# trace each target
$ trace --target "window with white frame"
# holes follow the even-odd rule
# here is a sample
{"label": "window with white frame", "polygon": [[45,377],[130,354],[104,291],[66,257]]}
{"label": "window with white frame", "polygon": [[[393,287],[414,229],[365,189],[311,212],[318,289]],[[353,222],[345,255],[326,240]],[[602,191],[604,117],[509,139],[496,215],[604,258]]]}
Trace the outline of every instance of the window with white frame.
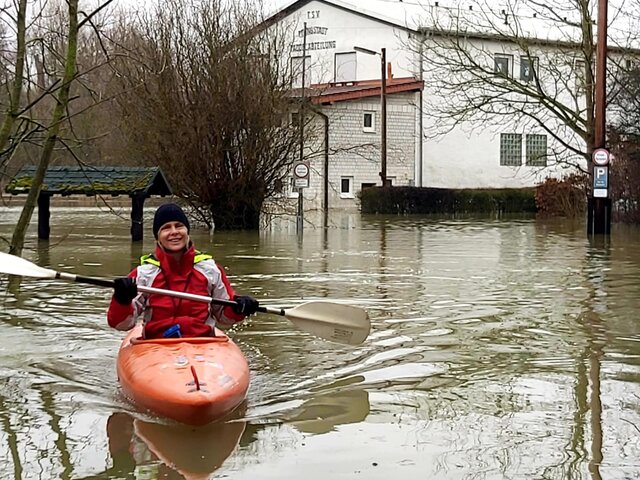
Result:
{"label": "window with white frame", "polygon": [[343,176],[340,180],[340,198],[353,198],[354,194],[353,190],[354,178],[351,176]]}
{"label": "window with white frame", "polygon": [[292,88],[302,88],[303,69],[304,71],[304,86],[307,87],[311,84],[310,77],[310,67],[311,57],[307,55],[306,57],[300,56],[295,56],[291,57],[291,70]]}
{"label": "window with white frame", "polygon": [[356,80],[356,73],[357,69],[356,58],[356,52],[344,52],[342,53],[335,53],[334,60],[334,76],[335,82],[350,82]]}
{"label": "window with white frame", "polygon": [[513,56],[506,54],[494,54],[494,73],[507,77],[512,77],[513,63]]}
{"label": "window with white frame", "polygon": [[298,190],[295,186],[295,179],[293,176],[289,176],[287,180],[287,185],[286,194],[288,198],[298,198],[299,194]]}
{"label": "window with white frame", "polygon": [[586,65],[585,61],[581,60],[576,60],[574,65],[575,81],[575,85],[576,93],[584,93],[586,88]]}
{"label": "window with white frame", "polygon": [[375,132],[375,112],[364,112],[363,114],[363,118],[362,123],[364,133],[365,132]]}
{"label": "window with white frame", "polygon": [[544,167],[547,166],[547,135],[543,134],[528,134],[526,137],[526,166]]}
{"label": "window with white frame", "polygon": [[536,74],[537,76],[538,62],[538,58],[529,56],[520,56],[520,80],[524,82],[529,82],[534,81]]}
{"label": "window with white frame", "polygon": [[507,166],[521,166],[522,162],[522,134],[508,133],[504,133],[500,135],[500,165]]}

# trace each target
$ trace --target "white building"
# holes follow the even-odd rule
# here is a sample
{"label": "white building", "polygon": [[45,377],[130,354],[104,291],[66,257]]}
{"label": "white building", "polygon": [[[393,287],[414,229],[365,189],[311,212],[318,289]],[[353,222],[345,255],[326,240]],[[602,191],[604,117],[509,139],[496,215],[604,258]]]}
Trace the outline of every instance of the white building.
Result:
{"label": "white building", "polygon": [[[309,164],[308,187],[304,189],[305,208],[318,209],[322,207],[345,209],[351,209],[358,206],[357,193],[370,186],[381,185],[381,80],[369,81],[334,82],[327,84],[314,84],[305,89],[305,96],[309,98],[311,106],[306,113],[310,123],[305,127],[312,133],[306,136],[305,157]],[[417,125],[419,97],[423,83],[412,77],[406,78],[391,78],[386,83],[386,112],[387,128],[386,143],[387,159],[386,178],[393,186],[414,186],[415,166],[419,158]],[[296,177],[292,174],[289,180],[290,188],[284,190],[288,198],[297,198]]]}
{"label": "white building", "polygon": [[[333,85],[381,78],[380,57],[362,51],[386,52],[387,67],[394,78],[410,78],[424,82],[424,88],[411,95],[392,97],[388,136],[390,144],[410,144],[408,136],[413,135],[414,163],[396,171],[389,160],[392,184],[450,188],[516,188],[534,186],[549,176],[562,176],[570,165],[586,165],[579,123],[586,107],[582,90],[584,63],[574,42],[577,34],[566,17],[557,21],[538,17],[535,11],[514,13],[509,6],[497,11],[497,2],[445,0],[440,1],[392,0],[299,0],[290,3],[266,21],[270,24],[286,25],[293,36],[290,63],[300,71],[305,51],[305,83]],[[490,96],[484,89],[488,88],[478,81],[460,80],[471,71],[469,65],[490,75],[503,74],[502,82],[516,88],[533,88],[537,82],[550,98],[557,100],[561,119],[545,112],[541,102],[525,100],[501,86]],[[357,179],[358,164],[353,157],[346,162],[337,154],[329,163],[339,170],[338,178],[353,177],[352,186],[341,188],[341,195],[356,193],[366,184],[379,182],[378,167]],[[459,61],[460,72],[456,71],[456,58],[446,63],[429,60],[453,38],[465,46],[451,55],[467,52],[469,57]],[[332,115],[350,110],[380,112],[379,101],[372,97],[363,104],[353,100],[332,105],[328,110]],[[442,106],[464,98],[477,100],[469,114],[448,122]],[[354,118],[336,128],[342,136],[355,138],[363,136],[362,126]],[[423,113],[414,115],[414,125],[395,125],[399,111],[404,112],[403,123],[411,116],[419,105]],[[504,95],[516,105],[521,102],[523,115],[510,115]],[[496,104],[479,120],[478,113],[497,98],[503,103],[503,108]],[[566,127],[573,120],[579,125],[574,128]],[[479,12],[480,4],[492,10]],[[314,197],[312,177],[309,195]],[[564,15],[574,15],[576,11],[566,10]],[[410,158],[405,147],[404,162]]]}

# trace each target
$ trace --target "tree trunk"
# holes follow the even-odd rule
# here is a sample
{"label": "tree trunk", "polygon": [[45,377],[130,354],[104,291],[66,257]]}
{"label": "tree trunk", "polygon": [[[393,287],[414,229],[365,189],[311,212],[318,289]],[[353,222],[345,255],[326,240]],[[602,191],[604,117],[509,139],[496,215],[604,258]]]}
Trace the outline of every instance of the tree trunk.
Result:
{"label": "tree trunk", "polygon": [[78,34],[78,0],[67,0],[69,17],[69,23],[67,51],[63,81],[62,85],[56,97],[56,105],[48,128],[43,150],[32,181],[26,201],[13,234],[9,252],[15,255],[21,255],[24,245],[25,236],[42,187],[45,174],[50,162],[53,150],[57,141],[58,135],[67,110],[70,88],[76,74],[76,61]]}

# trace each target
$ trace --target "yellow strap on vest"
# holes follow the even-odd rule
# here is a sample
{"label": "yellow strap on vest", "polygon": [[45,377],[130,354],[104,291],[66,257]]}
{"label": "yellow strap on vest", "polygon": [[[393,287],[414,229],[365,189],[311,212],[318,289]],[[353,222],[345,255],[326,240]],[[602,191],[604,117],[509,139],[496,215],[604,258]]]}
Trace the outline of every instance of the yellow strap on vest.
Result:
{"label": "yellow strap on vest", "polygon": [[[160,267],[160,262],[155,258],[153,254],[143,255],[140,259],[140,265],[149,264]],[[202,261],[211,259],[213,258],[211,255],[196,251],[196,255],[194,257],[194,264],[198,263]]]}

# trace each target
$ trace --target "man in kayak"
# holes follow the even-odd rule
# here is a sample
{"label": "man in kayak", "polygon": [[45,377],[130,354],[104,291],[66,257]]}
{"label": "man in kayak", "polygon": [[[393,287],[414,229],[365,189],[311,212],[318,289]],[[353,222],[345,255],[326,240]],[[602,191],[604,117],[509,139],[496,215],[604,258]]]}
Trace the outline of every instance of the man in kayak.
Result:
{"label": "man in kayak", "polygon": [[[155,253],[141,257],[141,264],[126,277],[115,279],[114,293],[109,308],[107,318],[110,326],[119,330],[130,330],[141,316],[144,322],[144,338],[212,336],[216,322],[226,326],[242,321],[245,317],[256,313],[260,303],[250,296],[236,296],[223,268],[219,267],[210,255],[196,251],[189,237],[190,225],[184,211],[175,203],[160,205],[155,213],[153,223],[153,235],[157,239]],[[216,305],[157,294],[138,293],[136,285],[140,285],[201,295],[224,300],[234,300],[237,304],[233,307]]]}

